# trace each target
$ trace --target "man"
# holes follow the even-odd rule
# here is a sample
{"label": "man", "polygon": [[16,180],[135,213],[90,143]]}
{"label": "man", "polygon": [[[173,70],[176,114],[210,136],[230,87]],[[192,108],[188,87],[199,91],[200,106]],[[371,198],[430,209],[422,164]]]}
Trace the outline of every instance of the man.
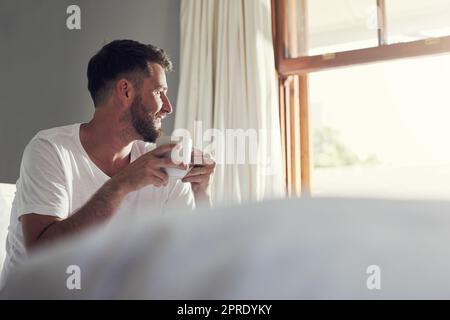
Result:
{"label": "man", "polygon": [[[213,160],[194,166],[182,180],[169,179],[163,168],[188,169],[184,164],[177,164],[162,156],[178,146],[173,144],[161,146],[152,150],[152,144],[161,133],[161,121],[173,110],[167,95],[167,86],[165,72],[171,69],[171,62],[163,50],[151,45],[146,45],[130,40],[118,40],[105,45],[89,62],[87,73],[89,90],[95,106],[94,116],[89,123],[78,124],[41,131],[33,138],[24,151],[15,199],[13,205],[7,243],[7,255],[4,266],[4,278],[11,268],[22,262],[28,253],[45,243],[54,243],[66,236],[76,234],[91,226],[102,224],[119,215],[128,215],[144,211],[149,214],[160,214],[167,206],[193,208],[197,202],[210,203],[209,186],[215,165]],[[196,150],[196,158],[203,155]]]}

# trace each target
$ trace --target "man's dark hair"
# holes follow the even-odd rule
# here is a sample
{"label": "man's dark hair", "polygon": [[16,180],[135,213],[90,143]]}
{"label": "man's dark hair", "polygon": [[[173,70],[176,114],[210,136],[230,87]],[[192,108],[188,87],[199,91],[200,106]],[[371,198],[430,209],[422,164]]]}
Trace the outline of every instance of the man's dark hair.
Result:
{"label": "man's dark hair", "polygon": [[115,40],[106,45],[96,54],[90,59],[87,70],[88,84],[88,89],[96,107],[102,103],[113,83],[117,80],[122,77],[129,79],[135,86],[139,88],[144,77],[152,76],[149,72],[147,63],[152,62],[160,64],[166,71],[172,70],[172,64],[168,56],[162,49],[150,44],[146,45],[132,40]]}

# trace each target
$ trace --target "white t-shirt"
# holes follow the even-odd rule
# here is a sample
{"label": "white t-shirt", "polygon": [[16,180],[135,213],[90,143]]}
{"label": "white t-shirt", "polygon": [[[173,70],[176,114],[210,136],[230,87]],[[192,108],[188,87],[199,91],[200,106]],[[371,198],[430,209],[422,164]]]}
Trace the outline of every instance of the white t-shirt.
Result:
{"label": "white t-shirt", "polygon": [[[98,189],[110,178],[93,163],[84,149],[79,138],[80,124],[76,124],[42,131],[37,134],[29,143],[25,149],[22,160],[20,171],[20,176],[17,182],[17,191],[13,202],[6,246],[7,255],[5,259],[1,282],[15,265],[22,263],[27,256],[25,250],[21,223],[19,219],[22,215],[31,213],[54,216],[64,219],[74,213],[89,200]],[[167,211],[193,209],[195,205],[193,194],[189,183],[184,183],[176,179],[169,179],[168,186],[159,188],[151,185],[126,195],[115,216],[120,216],[141,213],[157,215]],[[131,152],[131,162],[154,148],[154,144],[138,141],[133,144]]]}

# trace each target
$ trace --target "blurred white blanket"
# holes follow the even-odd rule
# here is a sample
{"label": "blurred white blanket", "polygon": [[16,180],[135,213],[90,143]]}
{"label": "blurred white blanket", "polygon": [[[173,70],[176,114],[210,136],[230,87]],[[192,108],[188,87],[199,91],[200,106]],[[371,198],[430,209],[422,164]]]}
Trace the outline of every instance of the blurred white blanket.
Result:
{"label": "blurred white blanket", "polygon": [[[29,264],[12,275],[1,297],[8,298],[107,299],[111,298],[170,299],[335,299],[450,298],[450,202],[314,199],[277,201],[182,214],[172,214],[155,219],[140,215],[128,220],[118,220],[106,227],[94,230],[80,239],[74,239],[34,257]],[[69,290],[66,285],[69,275],[66,271],[69,265],[79,265],[81,273],[81,290]],[[369,290],[366,284],[369,276],[366,272],[369,265],[377,265],[380,269],[381,290]]]}

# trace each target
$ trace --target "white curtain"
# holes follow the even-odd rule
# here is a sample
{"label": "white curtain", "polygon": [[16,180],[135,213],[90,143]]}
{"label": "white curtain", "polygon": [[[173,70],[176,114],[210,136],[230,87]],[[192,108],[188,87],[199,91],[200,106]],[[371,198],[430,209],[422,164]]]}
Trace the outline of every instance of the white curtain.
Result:
{"label": "white curtain", "polygon": [[[206,143],[218,163],[212,187],[212,196],[214,204],[230,204],[284,196],[284,183],[282,173],[281,143],[279,126],[278,95],[275,71],[271,23],[271,0],[181,0],[181,64],[180,83],[176,111],[175,128],[184,128],[190,131],[196,145],[204,148]],[[257,133],[257,144],[251,144],[249,137],[245,149],[245,164],[238,161],[230,162],[228,156],[232,152],[237,152],[236,157],[242,156],[235,142],[235,148],[231,148],[233,134],[243,134]],[[249,158],[254,156],[258,159],[252,162]],[[211,144],[211,135],[215,138]]]}

